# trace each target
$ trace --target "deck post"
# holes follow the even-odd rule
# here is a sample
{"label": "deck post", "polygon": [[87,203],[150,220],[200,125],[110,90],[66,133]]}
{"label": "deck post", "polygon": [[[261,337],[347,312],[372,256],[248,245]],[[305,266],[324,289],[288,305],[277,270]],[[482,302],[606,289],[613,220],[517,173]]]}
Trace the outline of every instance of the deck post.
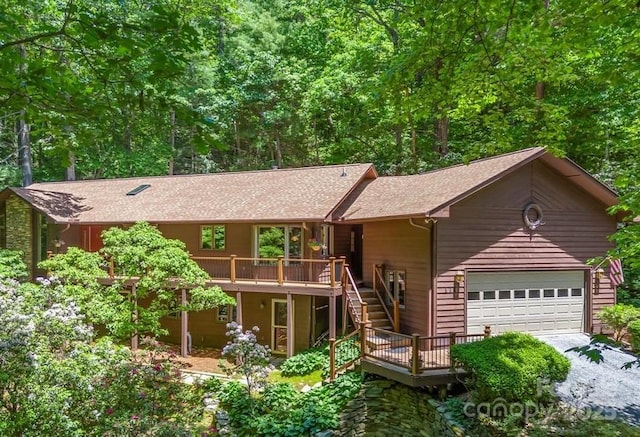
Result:
{"label": "deck post", "polygon": [[365,323],[366,325],[368,322],[368,306],[367,302],[362,302],[361,309],[361,322]]}
{"label": "deck post", "polygon": [[400,315],[399,304],[398,300],[394,299],[393,302],[393,320],[394,332],[400,332]]}
{"label": "deck post", "polygon": [[335,287],[336,277],[336,273],[335,269],[336,265],[336,259],[335,257],[331,257],[329,258],[330,262],[330,283],[331,287]]}
{"label": "deck post", "polygon": [[288,292],[287,295],[287,357],[291,357],[294,353],[294,315],[293,300],[291,292]]}
{"label": "deck post", "polygon": [[489,338],[491,335],[491,326],[487,325],[486,325],[484,329],[484,338]]}
{"label": "deck post", "polygon": [[181,304],[183,308],[181,312],[181,337],[180,348],[182,357],[186,357],[189,355],[188,334],[188,313],[184,308],[187,304],[187,290],[183,288],[181,291]]}
{"label": "deck post", "polygon": [[454,369],[454,365],[451,359],[451,347],[456,344],[456,332],[450,332],[449,335],[449,357],[450,365],[452,370]]}
{"label": "deck post", "polygon": [[411,371],[412,375],[416,375],[419,373],[420,363],[420,338],[419,334],[412,334],[412,350]]}
{"label": "deck post", "polygon": [[367,327],[365,322],[361,322],[360,325],[360,338],[361,346],[360,344],[361,349],[360,356],[361,354],[361,359],[365,357],[366,353],[366,338],[367,334],[366,329]]}
{"label": "deck post", "polygon": [[114,270],[115,272],[114,259],[113,257],[110,257],[109,262],[109,271],[108,273],[110,278],[113,278],[115,275]]}
{"label": "deck post", "polygon": [[329,340],[330,352],[330,381],[333,382],[335,378],[336,356],[336,342],[335,338],[330,338]]}
{"label": "deck post", "polygon": [[242,294],[239,290],[236,294],[236,323],[239,325],[243,325],[242,303]]}
{"label": "deck post", "polygon": [[283,285],[284,279],[284,257],[283,255],[279,255],[277,261],[277,281],[279,285]]}
{"label": "deck post", "polygon": [[333,293],[329,298],[329,338],[336,338],[336,298]]}
{"label": "deck post", "polygon": [[347,299],[346,294],[343,289],[342,298],[342,336],[346,335],[347,324],[348,316]]}
{"label": "deck post", "polygon": [[231,283],[235,283],[236,281],[236,255],[231,254],[233,255],[230,255],[230,279]]}
{"label": "deck post", "polygon": [[132,321],[134,324],[135,330],[131,338],[131,348],[132,352],[136,352],[138,348],[138,338],[137,325],[138,319],[137,300],[137,296],[136,285],[135,282],[132,286],[131,296],[133,300],[133,304]]}

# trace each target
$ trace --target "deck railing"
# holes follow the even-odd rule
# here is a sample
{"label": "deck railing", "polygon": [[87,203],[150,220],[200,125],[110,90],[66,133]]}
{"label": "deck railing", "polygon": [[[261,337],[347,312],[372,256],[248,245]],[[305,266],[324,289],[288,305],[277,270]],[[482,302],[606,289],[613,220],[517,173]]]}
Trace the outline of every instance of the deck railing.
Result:
{"label": "deck railing", "polygon": [[425,370],[452,368],[450,356],[451,345],[479,341],[491,335],[490,327],[486,326],[484,334],[471,335],[451,333],[447,335],[429,336],[409,335],[371,327],[361,324],[361,354],[362,358],[368,358],[393,364],[407,369],[411,374],[415,375]]}
{"label": "deck railing", "polygon": [[281,285],[285,283],[317,284],[335,287],[340,286],[344,272],[345,259],[333,257],[326,259],[286,259],[282,256],[275,258],[248,258],[233,255],[226,257],[191,257],[194,261],[214,279],[224,279],[234,283],[239,281],[262,282],[272,282]]}
{"label": "deck railing", "polygon": [[[417,375],[424,371],[431,370],[452,368],[453,364],[450,358],[450,350],[452,345],[483,340],[491,336],[491,328],[487,325],[483,334],[474,334],[474,335],[451,333],[447,335],[431,336],[408,335],[378,328],[369,327],[366,323],[362,322],[357,330],[342,338],[337,340],[333,338],[329,340],[330,352],[330,380],[333,380],[338,373],[352,365],[360,359],[367,358],[380,362],[385,362],[406,369],[411,375]],[[340,358],[339,354],[341,345],[352,348],[359,339],[359,356],[352,355],[349,359]]]}
{"label": "deck railing", "polygon": [[[358,327],[361,322],[368,322],[367,305],[363,300],[360,294],[355,280],[348,265],[345,265],[343,279],[343,288],[346,292],[344,294],[346,302],[349,312],[356,327]],[[346,320],[343,320],[343,325],[346,325]],[[351,291],[353,296],[347,291]],[[350,287],[350,290],[346,290]]]}
{"label": "deck railing", "polygon": [[392,324],[395,332],[399,332],[400,328],[400,305],[398,300],[391,293],[384,279],[384,266],[373,264],[373,290],[379,300],[382,304],[382,307]]}
{"label": "deck railing", "polygon": [[357,330],[337,340],[333,338],[329,340],[330,360],[330,381],[334,380],[337,374],[355,364],[361,357],[361,351],[358,349],[362,346],[359,338],[360,334],[360,330]]}

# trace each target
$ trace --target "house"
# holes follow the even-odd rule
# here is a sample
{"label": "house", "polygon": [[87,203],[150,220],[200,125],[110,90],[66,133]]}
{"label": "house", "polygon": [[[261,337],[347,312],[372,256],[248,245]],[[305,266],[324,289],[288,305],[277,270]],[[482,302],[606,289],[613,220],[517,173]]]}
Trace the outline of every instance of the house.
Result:
{"label": "house", "polygon": [[[270,344],[275,352],[291,354],[311,345],[324,332],[335,338],[337,325],[366,322],[374,327],[425,336],[481,334],[488,325],[494,333],[515,330],[537,333],[591,332],[600,329],[596,311],[615,302],[615,292],[606,275],[597,275],[585,261],[603,256],[611,246],[607,237],[616,231],[616,218],[606,210],[617,202],[616,194],[568,159],[554,157],[542,148],[533,148],[421,174],[406,176],[379,176],[371,163],[246,172],[46,183],[4,190],[1,195],[4,223],[2,240],[7,248],[22,250],[32,272],[37,275],[36,261],[74,245],[94,252],[101,247],[100,232],[106,228],[144,220],[156,225],[166,237],[183,240],[194,259],[213,277],[210,281],[238,299],[238,309],[224,308],[190,315],[188,325],[194,345],[224,345],[224,324],[233,318],[261,328],[260,341]],[[174,341],[180,340],[180,319],[166,320]]]}

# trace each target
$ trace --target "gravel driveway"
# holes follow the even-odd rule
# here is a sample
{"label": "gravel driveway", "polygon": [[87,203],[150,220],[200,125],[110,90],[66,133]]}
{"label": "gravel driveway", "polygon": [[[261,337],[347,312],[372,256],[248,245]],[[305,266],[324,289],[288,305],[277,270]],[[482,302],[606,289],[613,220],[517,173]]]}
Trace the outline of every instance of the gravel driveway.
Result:
{"label": "gravel driveway", "polygon": [[617,350],[603,350],[604,361],[599,364],[594,363],[574,352],[564,352],[569,348],[586,345],[590,342],[589,336],[582,334],[566,334],[564,335],[550,335],[538,336],[539,339],[551,345],[566,356],[571,362],[571,368],[567,380],[560,384],[556,388],[557,393],[561,399],[577,408],[590,408],[601,412],[607,417],[615,417],[623,419],[635,426],[640,426],[640,368],[636,367],[629,370],[621,369],[624,363],[634,360],[633,356]]}

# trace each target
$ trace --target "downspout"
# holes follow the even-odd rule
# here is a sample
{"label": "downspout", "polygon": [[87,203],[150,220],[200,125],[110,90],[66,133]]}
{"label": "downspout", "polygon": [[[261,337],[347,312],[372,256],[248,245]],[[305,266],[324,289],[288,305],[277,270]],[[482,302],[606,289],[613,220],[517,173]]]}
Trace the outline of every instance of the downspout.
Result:
{"label": "downspout", "polygon": [[435,273],[436,263],[435,259],[436,253],[435,248],[436,228],[437,220],[429,217],[424,219],[426,226],[421,225],[414,223],[413,218],[409,218],[410,225],[419,229],[430,231],[430,258],[431,264],[430,268],[431,278],[431,291],[428,295],[427,306],[428,304],[427,314],[429,314],[429,320],[427,326],[427,331],[426,335],[430,336],[434,335],[435,317],[435,293],[437,292],[436,287]]}

